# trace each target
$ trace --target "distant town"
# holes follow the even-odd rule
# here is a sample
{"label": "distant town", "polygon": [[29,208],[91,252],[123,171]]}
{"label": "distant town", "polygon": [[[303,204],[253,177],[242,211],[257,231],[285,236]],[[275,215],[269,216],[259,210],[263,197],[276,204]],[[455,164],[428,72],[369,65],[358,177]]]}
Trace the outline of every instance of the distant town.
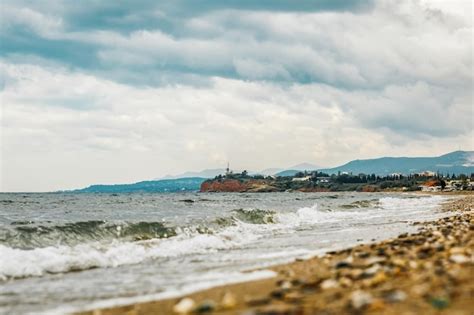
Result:
{"label": "distant town", "polygon": [[296,191],[308,192],[351,191],[371,192],[384,191],[450,191],[473,190],[474,184],[474,173],[468,174],[444,174],[428,170],[407,175],[396,173],[384,176],[373,174],[354,174],[350,172],[339,172],[335,174],[329,174],[318,171],[304,171],[298,172],[292,176],[258,175],[250,176],[246,170],[236,174],[228,167],[225,174],[217,176],[213,179],[204,181],[201,185],[201,192],[263,192]]}

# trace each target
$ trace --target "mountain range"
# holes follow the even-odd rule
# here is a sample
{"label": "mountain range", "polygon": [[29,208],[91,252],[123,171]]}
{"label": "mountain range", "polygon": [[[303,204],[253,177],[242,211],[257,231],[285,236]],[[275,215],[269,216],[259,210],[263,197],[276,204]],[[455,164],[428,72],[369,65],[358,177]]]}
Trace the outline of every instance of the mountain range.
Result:
{"label": "mountain range", "polygon": [[[155,180],[173,179],[193,177],[209,178],[213,178],[218,175],[225,174],[226,170],[223,168],[218,168],[216,169],[207,169],[200,171],[189,171],[176,175],[167,175],[161,178],[158,178]],[[288,168],[269,168],[259,171],[254,171],[248,170],[249,175],[265,175],[265,176],[278,174],[279,172],[283,172],[287,170],[294,171],[294,173],[301,171],[308,170],[314,170],[322,167],[309,163],[301,163]],[[242,172],[244,170],[232,170],[236,173]]]}
{"label": "mountain range", "polygon": [[[474,151],[456,151],[436,157],[385,157],[373,159],[354,160],[340,166],[332,168],[321,168],[313,164],[305,163],[296,165],[287,169],[273,168],[266,169],[259,172],[249,172],[249,174],[254,174],[284,176],[292,176],[297,172],[306,170],[309,171],[316,170],[330,174],[336,174],[339,172],[344,172],[356,174],[362,173],[366,174],[387,175],[395,173],[407,174],[416,173],[427,171],[439,172],[443,174],[465,174],[469,175],[474,172]],[[93,185],[72,192],[102,192],[107,193],[130,192],[165,192],[194,191],[199,190],[201,183],[207,179],[225,173],[225,169],[208,169],[198,172],[186,172],[182,174],[149,181],[144,181],[131,184],[103,185]]]}
{"label": "mountain range", "polygon": [[397,173],[406,174],[417,173],[427,171],[439,172],[443,174],[449,173],[459,174],[463,173],[468,175],[474,172],[474,151],[456,151],[436,157],[386,157],[374,159],[358,160],[351,161],[341,166],[333,168],[321,169],[320,171],[330,174],[336,174],[339,172],[351,172],[355,174],[363,173],[367,174],[386,175]]}

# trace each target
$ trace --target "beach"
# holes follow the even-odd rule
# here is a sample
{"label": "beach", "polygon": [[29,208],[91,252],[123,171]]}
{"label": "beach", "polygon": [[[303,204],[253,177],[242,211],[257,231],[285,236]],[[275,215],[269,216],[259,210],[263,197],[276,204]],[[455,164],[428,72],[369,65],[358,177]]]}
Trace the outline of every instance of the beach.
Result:
{"label": "beach", "polygon": [[419,232],[409,234],[405,233],[397,237],[374,243],[361,245],[308,259],[298,259],[291,263],[274,266],[269,269],[275,272],[274,277],[261,280],[222,286],[200,291],[183,297],[94,310],[77,314],[85,315],[126,314],[182,314],[191,313],[236,314],[409,314],[471,314],[474,307],[474,255],[474,195],[471,193],[445,203],[442,208],[453,215],[432,222],[416,223]]}

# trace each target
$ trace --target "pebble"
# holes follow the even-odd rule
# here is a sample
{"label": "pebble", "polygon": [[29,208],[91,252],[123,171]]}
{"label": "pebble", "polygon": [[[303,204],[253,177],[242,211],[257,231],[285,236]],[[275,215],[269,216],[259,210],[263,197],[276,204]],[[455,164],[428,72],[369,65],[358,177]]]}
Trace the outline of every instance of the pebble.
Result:
{"label": "pebble", "polygon": [[291,289],[292,285],[290,281],[284,281],[280,284],[280,288],[283,290],[287,290]]}
{"label": "pebble", "polygon": [[287,290],[278,289],[271,291],[271,296],[274,298],[279,299],[283,298],[286,291]]}
{"label": "pebble", "polygon": [[339,286],[338,282],[336,280],[332,279],[326,279],[328,280],[324,280],[320,285],[321,289],[325,290],[334,288],[338,288]]}
{"label": "pebble", "polygon": [[455,255],[451,255],[449,259],[451,261],[458,264],[462,264],[469,263],[470,261],[470,259],[464,255],[460,254],[453,254]]}
{"label": "pebble", "polygon": [[352,292],[350,299],[352,307],[356,309],[361,309],[361,308],[371,304],[373,300],[373,298],[371,294],[370,293],[359,290]]}
{"label": "pebble", "polygon": [[387,293],[384,297],[385,300],[390,303],[402,302],[403,301],[407,298],[407,294],[404,291],[400,290],[394,290],[396,291],[391,291]]}
{"label": "pebble", "polygon": [[365,280],[364,283],[367,286],[376,286],[386,281],[387,279],[387,277],[384,272],[378,272],[377,274],[370,279]]}
{"label": "pebble", "polygon": [[350,272],[350,277],[353,279],[358,279],[362,276],[363,272],[363,270],[359,269],[352,269]]}
{"label": "pebble", "polygon": [[435,308],[439,310],[444,309],[449,306],[449,300],[445,298],[436,297],[431,299],[430,300],[430,304]]}
{"label": "pebble", "polygon": [[374,276],[377,272],[381,269],[379,265],[373,265],[373,266],[364,270],[362,274],[363,277],[366,278]]}
{"label": "pebble", "polygon": [[382,263],[386,261],[386,258],[382,257],[373,257],[366,259],[363,263],[365,267],[369,267],[375,264],[377,264]]}
{"label": "pebble", "polygon": [[411,269],[417,269],[418,267],[418,263],[416,261],[411,260],[408,264]]}
{"label": "pebble", "polygon": [[291,292],[284,295],[284,300],[290,302],[300,302],[304,297],[303,295],[297,292]]}
{"label": "pebble", "polygon": [[250,306],[256,306],[266,304],[267,304],[272,300],[268,297],[258,297],[254,298],[247,298],[245,299],[247,304]]}
{"label": "pebble", "polygon": [[395,266],[401,267],[405,267],[407,264],[408,263],[404,260],[399,258],[395,258],[391,260],[391,263]]}
{"label": "pebble", "polygon": [[194,309],[194,312],[199,313],[204,313],[211,312],[216,309],[216,305],[214,301],[210,300],[206,300],[202,302]]}
{"label": "pebble", "polygon": [[336,263],[335,268],[337,269],[344,268],[348,268],[352,267],[353,260],[354,260],[352,256],[348,256],[347,258],[343,260]]}
{"label": "pebble", "polygon": [[221,304],[222,308],[226,309],[230,309],[235,307],[237,303],[236,300],[235,296],[230,292],[226,292],[223,296],[221,302]]}
{"label": "pebble", "polygon": [[353,283],[352,280],[347,277],[343,277],[339,279],[339,284],[343,287],[351,287]]}
{"label": "pebble", "polygon": [[182,298],[173,308],[173,312],[177,313],[178,314],[185,314],[190,313],[193,309],[195,305],[195,303],[193,299],[189,298]]}

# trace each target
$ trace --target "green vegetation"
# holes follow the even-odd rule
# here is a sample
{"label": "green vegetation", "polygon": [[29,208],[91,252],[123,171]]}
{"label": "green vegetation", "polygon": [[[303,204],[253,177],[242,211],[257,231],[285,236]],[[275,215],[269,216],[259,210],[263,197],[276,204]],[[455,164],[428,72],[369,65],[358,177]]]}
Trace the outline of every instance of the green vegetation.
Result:
{"label": "green vegetation", "polygon": [[374,174],[365,174],[361,173],[356,175],[345,172],[338,172],[338,174],[329,174],[317,171],[306,172],[298,172],[291,176],[266,176],[259,175],[251,176],[245,171],[241,173],[229,173],[226,175],[220,175],[214,178],[214,180],[222,181],[228,179],[238,180],[242,182],[257,180],[275,188],[279,191],[294,191],[298,190],[303,191],[379,191],[388,190],[411,191],[421,190],[423,186],[430,187],[434,187],[438,190],[443,190],[448,188],[451,190],[472,190],[472,183],[474,180],[474,173],[469,177],[464,174],[456,175],[427,172],[423,172],[419,174],[412,174],[408,175],[396,174],[385,176],[381,176]]}

